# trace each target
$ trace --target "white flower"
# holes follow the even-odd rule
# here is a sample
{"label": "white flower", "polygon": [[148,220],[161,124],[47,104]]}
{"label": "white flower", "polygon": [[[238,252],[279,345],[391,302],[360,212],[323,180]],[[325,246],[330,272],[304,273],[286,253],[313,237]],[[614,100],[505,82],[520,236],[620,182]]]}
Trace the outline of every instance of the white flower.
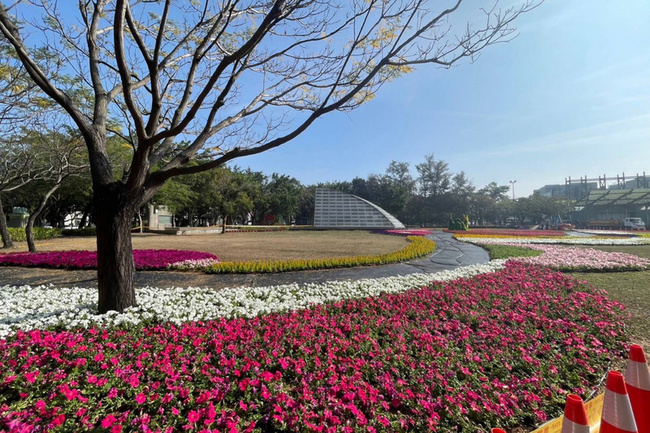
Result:
{"label": "white flower", "polygon": [[347,299],[377,296],[383,293],[399,293],[423,286],[433,281],[448,281],[496,271],[504,267],[505,260],[497,260],[486,264],[469,266],[431,274],[419,274],[353,281],[334,281],[301,285],[296,284],[262,287],[242,287],[218,290],[192,287],[186,288],[175,287],[164,289],[153,287],[136,289],[138,306],[127,309],[121,315],[113,310],[101,315],[96,310],[97,290],[88,288],[55,288],[51,286],[0,286],[0,338],[4,338],[17,330],[42,329],[53,326],[72,328],[96,325],[114,326],[122,323],[138,324],[146,320],[179,324],[189,321],[209,320],[218,318],[249,317],[306,308],[312,305],[332,302]]}

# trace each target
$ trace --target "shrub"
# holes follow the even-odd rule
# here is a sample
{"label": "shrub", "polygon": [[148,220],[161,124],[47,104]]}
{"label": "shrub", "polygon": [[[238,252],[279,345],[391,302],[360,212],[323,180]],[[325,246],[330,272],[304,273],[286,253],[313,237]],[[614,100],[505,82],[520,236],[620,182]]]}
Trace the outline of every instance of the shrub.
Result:
{"label": "shrub", "polygon": [[94,227],[84,227],[86,228],[76,229],[66,229],[62,231],[62,235],[65,236],[96,236],[96,228]]}
{"label": "shrub", "polygon": [[[34,227],[34,240],[42,240],[55,238],[61,236],[61,230],[56,228],[50,228]],[[26,233],[24,228],[8,228],[12,241],[17,242],[26,242]]]}

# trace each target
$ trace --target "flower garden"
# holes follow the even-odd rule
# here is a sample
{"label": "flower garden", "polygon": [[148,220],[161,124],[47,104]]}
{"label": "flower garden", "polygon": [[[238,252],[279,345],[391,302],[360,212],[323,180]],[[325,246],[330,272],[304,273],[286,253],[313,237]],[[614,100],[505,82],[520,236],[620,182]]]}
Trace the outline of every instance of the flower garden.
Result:
{"label": "flower garden", "polygon": [[608,299],[604,293],[556,270],[641,270],[650,267],[650,261],[638,257],[551,244],[548,237],[515,237],[510,232],[504,237],[458,236],[465,241],[502,244],[504,239],[519,239],[513,245],[541,250],[538,257],[521,257],[432,274],[312,284],[215,290],[195,288],[137,289],[138,306],[121,313],[96,314],[96,290],[80,288],[0,286],[0,431],[39,432],[51,431],[140,432],[313,432],[488,431],[490,427],[529,429],[561,413],[566,393],[576,393],[586,398],[596,392],[603,374],[625,353],[629,337],[624,333],[627,314],[622,305]]}
{"label": "flower garden", "polygon": [[[16,253],[0,254],[0,265],[6,265],[36,267],[47,267],[71,269],[93,269],[97,267],[97,251],[55,251],[53,252],[29,253]],[[188,260],[201,261],[206,264],[212,264],[218,262],[217,257],[212,254],[198,251],[163,250],[134,250],[133,253],[136,270],[148,270],[165,269],[174,265]]]}

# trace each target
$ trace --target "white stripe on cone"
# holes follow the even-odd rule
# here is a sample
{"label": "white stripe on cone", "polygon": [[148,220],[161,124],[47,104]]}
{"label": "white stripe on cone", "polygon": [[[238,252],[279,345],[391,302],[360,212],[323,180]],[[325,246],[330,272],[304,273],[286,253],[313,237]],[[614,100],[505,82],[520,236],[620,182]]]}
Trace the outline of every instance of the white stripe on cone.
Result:
{"label": "white stripe on cone", "polygon": [[625,378],[627,385],[646,391],[650,391],[650,374],[644,374],[643,368],[647,373],[648,369],[647,364],[631,360],[628,360],[627,369],[626,368]]}
{"label": "white stripe on cone", "polygon": [[[604,399],[602,417],[602,421],[623,431],[630,432],[637,432],[637,428],[632,411],[630,401],[627,394],[619,394],[610,390],[606,390]],[[601,431],[603,431],[602,424],[601,426]]]}
{"label": "white stripe on cone", "polygon": [[570,420],[565,416],[563,420],[562,428],[561,433],[590,433],[590,427],[587,425],[582,425]]}
{"label": "white stripe on cone", "polygon": [[632,345],[630,351],[625,377],[627,384],[628,392],[639,433],[650,433],[650,371],[645,362],[646,358],[640,345]]}

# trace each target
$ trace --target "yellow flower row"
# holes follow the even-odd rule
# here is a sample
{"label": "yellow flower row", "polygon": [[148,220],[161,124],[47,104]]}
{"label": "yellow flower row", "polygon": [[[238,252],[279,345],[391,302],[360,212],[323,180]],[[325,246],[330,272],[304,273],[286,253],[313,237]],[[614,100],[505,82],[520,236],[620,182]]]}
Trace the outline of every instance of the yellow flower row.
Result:
{"label": "yellow flower row", "polygon": [[425,256],[433,252],[436,248],[435,242],[420,236],[410,236],[406,238],[411,242],[406,247],[395,252],[374,256],[362,256],[339,258],[313,259],[283,260],[273,260],[254,262],[221,262],[205,268],[205,273],[260,273],[281,272],[303,270],[310,270],[385,264],[405,261]]}

